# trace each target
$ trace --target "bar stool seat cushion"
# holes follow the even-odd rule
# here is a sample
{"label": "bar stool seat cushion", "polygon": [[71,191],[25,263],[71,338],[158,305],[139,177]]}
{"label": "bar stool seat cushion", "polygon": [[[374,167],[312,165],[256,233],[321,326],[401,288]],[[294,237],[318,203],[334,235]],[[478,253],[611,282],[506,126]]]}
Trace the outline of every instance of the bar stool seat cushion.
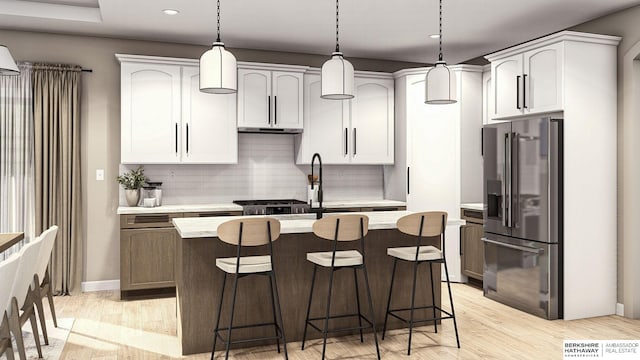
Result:
{"label": "bar stool seat cushion", "polygon": [[[345,251],[336,251],[334,267],[354,266],[363,264],[363,258],[360,252],[356,250],[349,250]],[[329,251],[327,252],[319,252],[307,253],[307,260],[311,262],[320,266],[327,267],[331,267],[333,252]]]}
{"label": "bar stool seat cushion", "polygon": [[[250,256],[240,257],[240,268],[238,273],[257,273],[272,271],[271,262],[271,257],[267,254],[262,256]],[[227,273],[236,274],[237,257],[231,257],[229,258],[220,258],[216,259],[216,266]]]}
{"label": "bar stool seat cushion", "polygon": [[[396,258],[408,261],[415,261],[416,249],[415,245],[412,247],[405,247],[387,248],[387,254]],[[442,252],[437,248],[433,246],[420,246],[418,257],[418,261],[430,261],[442,259]]]}

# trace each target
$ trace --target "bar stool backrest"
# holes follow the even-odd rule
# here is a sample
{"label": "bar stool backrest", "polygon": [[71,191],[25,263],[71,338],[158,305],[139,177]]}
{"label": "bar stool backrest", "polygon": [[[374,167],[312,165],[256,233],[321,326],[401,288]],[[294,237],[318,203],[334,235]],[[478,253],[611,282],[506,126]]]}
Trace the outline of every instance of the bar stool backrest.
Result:
{"label": "bar stool backrest", "polygon": [[281,226],[279,220],[271,217],[261,217],[259,218],[245,218],[230,220],[219,225],[217,229],[217,234],[220,240],[232,245],[245,246],[258,246],[265,245],[279,238]]}
{"label": "bar stool backrest", "polygon": [[447,221],[448,214],[446,212],[438,211],[432,211],[428,212],[421,212],[415,213],[401,217],[397,222],[397,226],[398,230],[406,234],[415,236],[428,237],[438,236],[444,233]]}
{"label": "bar stool backrest", "polygon": [[[326,240],[349,241],[359,240],[368,234],[368,228],[369,218],[365,215],[350,214],[348,215],[337,215],[325,217],[319,220],[316,220],[313,225],[313,231],[315,235]],[[336,229],[338,230],[336,234]]]}
{"label": "bar stool backrest", "polygon": [[2,320],[2,313],[9,309],[12,297],[11,292],[16,276],[20,259],[19,253],[16,253],[0,263],[0,323]]}

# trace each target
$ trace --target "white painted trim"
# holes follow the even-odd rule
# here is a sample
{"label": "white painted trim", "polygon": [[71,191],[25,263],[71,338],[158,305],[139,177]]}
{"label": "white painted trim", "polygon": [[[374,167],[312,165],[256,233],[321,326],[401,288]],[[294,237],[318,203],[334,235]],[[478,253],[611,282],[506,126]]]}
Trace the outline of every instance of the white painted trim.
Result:
{"label": "white painted trim", "polygon": [[116,280],[95,281],[81,282],[81,291],[84,292],[109,291],[108,290],[120,290],[120,280],[118,279]]}
{"label": "white painted trim", "polygon": [[114,54],[120,63],[126,62],[131,63],[149,63],[162,64],[175,65],[190,66],[199,65],[199,59],[179,58],[170,57],[148,56],[142,55],[120,54]]}
{"label": "white painted trim", "polygon": [[521,44],[493,53],[486,55],[484,58],[491,62],[514,55],[537,48],[563,41],[575,41],[589,43],[608,45],[617,46],[622,38],[617,36],[604,35],[571,31],[563,31]]}
{"label": "white painted trim", "polygon": [[618,303],[616,305],[616,315],[623,316],[624,316],[624,304]]}

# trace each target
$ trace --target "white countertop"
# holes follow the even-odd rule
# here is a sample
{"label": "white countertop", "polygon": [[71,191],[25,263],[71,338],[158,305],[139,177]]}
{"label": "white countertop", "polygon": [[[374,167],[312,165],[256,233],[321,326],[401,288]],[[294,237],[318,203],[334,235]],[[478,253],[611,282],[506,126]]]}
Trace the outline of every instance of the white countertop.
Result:
{"label": "white countertop", "polygon": [[[388,200],[381,199],[377,200],[353,200],[331,201],[323,201],[323,208],[340,208],[363,207],[383,207],[406,206],[406,202],[393,200]],[[314,202],[312,207],[318,207],[320,203]]]}
{"label": "white countertop", "polygon": [[484,204],[482,203],[462,203],[464,204],[460,204],[460,207],[464,209],[475,210],[479,211],[483,211],[484,209]]}
{"label": "white countertop", "polygon": [[231,203],[221,203],[219,204],[208,204],[186,205],[166,205],[155,207],[132,207],[122,206],[118,207],[117,212],[118,215],[125,214],[154,214],[171,213],[194,212],[232,211],[241,211],[243,210],[241,206]]}
{"label": "white countertop", "polygon": [[[250,217],[254,216],[222,216],[220,217],[194,218],[173,218],[173,223],[180,236],[184,239],[190,238],[217,237],[217,227],[222,223],[229,220]],[[279,219],[281,223],[281,234],[294,233],[311,233],[313,224],[315,220],[315,214],[303,214],[299,215],[283,215],[271,216]],[[397,220],[403,216],[412,213],[408,211],[378,211],[374,212],[348,213],[351,214],[363,214],[369,216],[369,230],[390,229],[395,229]],[[464,220],[448,218],[447,226],[461,225],[466,224]],[[324,215],[327,216],[338,215],[338,213]]]}
{"label": "white countertop", "polygon": [[[137,207],[119,206],[117,210],[117,215],[138,214],[158,214],[169,213],[192,212],[232,211],[242,211],[242,207],[232,203],[220,203],[216,204],[177,205],[165,205],[157,207]],[[345,200],[341,201],[329,201],[323,202],[323,207],[328,208],[372,207],[383,207],[406,206],[406,202],[391,200]],[[314,207],[318,207],[318,203],[314,203]]]}

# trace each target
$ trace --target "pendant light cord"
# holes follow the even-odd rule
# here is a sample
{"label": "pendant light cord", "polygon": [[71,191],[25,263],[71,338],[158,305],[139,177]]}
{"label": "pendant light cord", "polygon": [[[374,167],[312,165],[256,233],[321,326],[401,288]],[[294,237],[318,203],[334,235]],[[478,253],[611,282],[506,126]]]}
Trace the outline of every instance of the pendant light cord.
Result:
{"label": "pendant light cord", "polygon": [[438,61],[443,61],[442,44],[442,0],[440,0],[439,3],[439,56]]}
{"label": "pendant light cord", "polygon": [[221,42],[220,31],[220,0],[217,0],[217,38],[216,42]]}
{"label": "pendant light cord", "polygon": [[336,0],[336,51],[335,49],[336,52],[340,52],[339,45],[339,0]]}

